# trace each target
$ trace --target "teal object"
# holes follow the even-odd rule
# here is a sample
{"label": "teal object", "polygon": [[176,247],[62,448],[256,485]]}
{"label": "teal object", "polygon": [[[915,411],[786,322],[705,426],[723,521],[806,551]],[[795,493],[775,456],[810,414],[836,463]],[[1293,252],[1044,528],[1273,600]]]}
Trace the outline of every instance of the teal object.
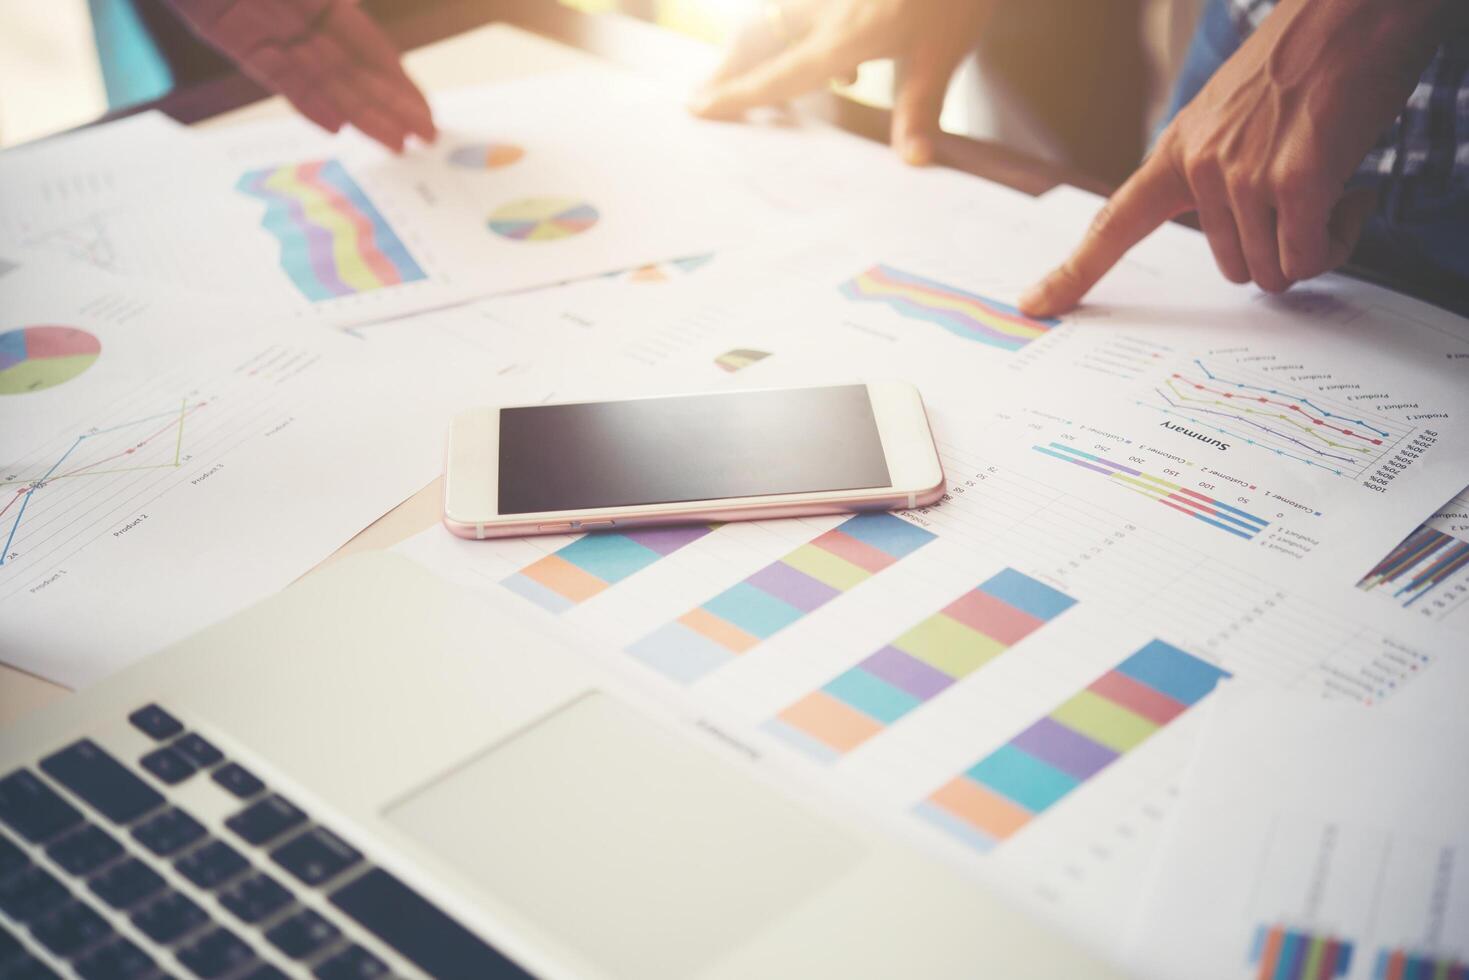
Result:
{"label": "teal object", "polygon": [[149,33],[132,0],[88,0],[94,37],[109,107],[114,110],[152,100],[167,94],[174,86],[174,76],[165,58]]}

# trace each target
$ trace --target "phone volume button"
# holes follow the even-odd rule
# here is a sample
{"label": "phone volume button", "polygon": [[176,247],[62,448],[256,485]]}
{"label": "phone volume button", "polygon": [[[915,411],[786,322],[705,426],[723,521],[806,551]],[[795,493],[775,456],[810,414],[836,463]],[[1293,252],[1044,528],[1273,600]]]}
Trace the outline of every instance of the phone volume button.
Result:
{"label": "phone volume button", "polygon": [[543,532],[568,532],[572,530],[573,525],[570,523],[552,523],[538,525],[538,531]]}
{"label": "phone volume button", "polygon": [[588,522],[582,522],[578,525],[581,530],[586,531],[597,531],[609,529],[615,526],[615,521],[590,521]]}

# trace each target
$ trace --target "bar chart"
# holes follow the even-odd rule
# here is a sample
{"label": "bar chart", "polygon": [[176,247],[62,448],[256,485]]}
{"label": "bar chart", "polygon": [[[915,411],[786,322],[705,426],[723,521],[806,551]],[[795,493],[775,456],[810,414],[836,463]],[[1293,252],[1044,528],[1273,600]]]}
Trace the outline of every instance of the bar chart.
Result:
{"label": "bar chart", "polygon": [[552,613],[565,612],[706,535],[718,525],[695,525],[686,527],[652,528],[616,533],[588,534],[524,567],[500,583],[507,589]]}
{"label": "bar chart", "polygon": [[1108,478],[1121,487],[1151,498],[1163,505],[1231,535],[1250,540],[1271,525],[1267,520],[1159,476],[1059,442],[1052,442],[1044,446],[1033,446],[1035,451],[1050,457],[1072,463]]}
{"label": "bar chart", "polygon": [[1261,925],[1253,936],[1248,962],[1256,968],[1255,977],[1259,980],[1329,980],[1347,975],[1352,962],[1353,944],[1339,938],[1278,925]]}
{"label": "bar chart", "polygon": [[1379,952],[1373,966],[1372,980],[1416,980],[1421,977],[1427,980],[1469,980],[1469,960],[1451,956],[1436,956],[1432,954],[1417,954],[1404,949],[1384,949]]}
{"label": "bar chart", "polygon": [[1228,672],[1160,640],[1152,640],[1008,742],[930,794],[915,810],[920,817],[979,851],[988,852],[1203,699]]}
{"label": "bar chart", "polygon": [[936,535],[889,513],[874,513],[855,516],[782,557],[628,647],[630,654],[671,680],[687,684],[700,679],[844,593],[886,569],[933,540]]}
{"label": "bar chart", "polygon": [[834,761],[971,674],[1075,605],[1074,598],[1012,568],[1006,568],[944,607],[830,682],[787,707],[765,725],[763,729],[822,761]]}

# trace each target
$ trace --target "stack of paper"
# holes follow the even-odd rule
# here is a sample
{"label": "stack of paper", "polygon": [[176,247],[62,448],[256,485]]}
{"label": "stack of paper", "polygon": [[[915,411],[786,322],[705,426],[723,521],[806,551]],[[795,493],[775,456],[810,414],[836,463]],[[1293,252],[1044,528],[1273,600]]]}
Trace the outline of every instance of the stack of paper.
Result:
{"label": "stack of paper", "polygon": [[[1276,299],[1222,282],[1199,235],[1170,226],[1137,248],[1076,314],[1051,322],[1021,316],[1015,298],[1069,250],[1099,202],[1075,191],[1036,200],[949,171],[904,169],[883,149],[817,126],[733,128],[688,119],[674,100],[612,72],[579,72],[448,95],[438,103],[443,138],[396,161],[352,135],[326,137],[293,120],[195,135],[147,117],[0,157],[0,251],[23,264],[0,278],[0,471],[0,646],[8,662],[72,684],[88,681],[282,586],[436,475],[447,418],[466,405],[906,377],[922,388],[949,479],[942,504],[910,513],[742,523],[626,535],[464,542],[435,527],[401,547],[441,576],[472,585],[502,613],[574,639],[610,680],[673,704],[696,735],[742,746],[756,766],[941,855],[1129,966],[1164,976],[1398,976],[1396,964],[1463,962],[1460,801],[1433,798],[1433,819],[1413,817],[1459,760],[1453,735],[1393,718],[1396,701],[1433,720],[1462,704],[1469,555],[1469,484],[1469,323],[1411,299],[1332,275]],[[848,540],[881,555],[866,568],[843,556]]]}

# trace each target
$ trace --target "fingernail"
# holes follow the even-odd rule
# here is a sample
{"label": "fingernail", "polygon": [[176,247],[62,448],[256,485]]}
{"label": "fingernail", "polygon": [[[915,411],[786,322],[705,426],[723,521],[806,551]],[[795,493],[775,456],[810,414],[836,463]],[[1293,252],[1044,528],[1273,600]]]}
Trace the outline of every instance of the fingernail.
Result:
{"label": "fingernail", "polygon": [[926,138],[910,138],[903,144],[902,155],[904,162],[912,166],[927,166],[932,160],[933,152],[931,143]]}
{"label": "fingernail", "polygon": [[1044,281],[1030,287],[1021,294],[1017,304],[1022,313],[1027,316],[1041,316],[1045,315],[1044,303],[1046,296],[1045,282]]}

